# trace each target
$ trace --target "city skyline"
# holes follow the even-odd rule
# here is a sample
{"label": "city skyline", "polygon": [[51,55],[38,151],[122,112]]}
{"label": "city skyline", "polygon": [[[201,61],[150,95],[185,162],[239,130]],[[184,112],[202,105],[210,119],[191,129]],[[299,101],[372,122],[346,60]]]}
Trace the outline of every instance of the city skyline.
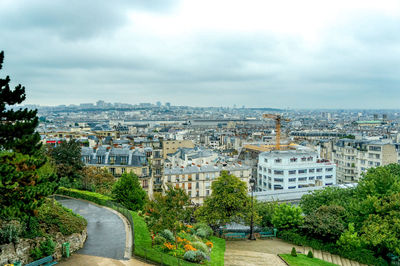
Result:
{"label": "city skyline", "polygon": [[54,105],[96,102],[99,98],[109,102],[137,103],[144,102],[169,102],[173,105],[208,106],[234,106],[306,109],[397,109],[400,91],[397,87],[399,79],[399,41],[397,30],[400,23],[400,3],[393,1],[360,1],[323,3],[316,1],[304,1],[300,3],[255,1],[155,1],[121,1],[114,3],[51,1],[37,1],[30,3],[19,1],[3,1],[0,5],[0,49],[5,51],[4,69],[0,72],[1,78],[9,74],[13,85],[20,83],[26,87],[27,97],[26,104]]}

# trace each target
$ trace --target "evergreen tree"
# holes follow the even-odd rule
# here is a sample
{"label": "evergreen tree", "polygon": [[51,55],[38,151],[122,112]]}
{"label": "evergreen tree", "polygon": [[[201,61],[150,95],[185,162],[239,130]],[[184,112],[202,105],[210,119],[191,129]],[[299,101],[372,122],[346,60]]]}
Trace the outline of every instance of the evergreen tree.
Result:
{"label": "evergreen tree", "polygon": [[[9,75],[4,79],[0,79],[0,150],[9,150],[25,154],[32,155],[38,151],[40,147],[40,137],[38,133],[35,133],[35,129],[38,125],[37,110],[20,109],[16,110],[9,108],[10,106],[21,103],[26,99],[25,87],[20,85],[16,86],[12,91],[9,86],[10,80]],[[4,54],[3,50],[0,54],[0,69],[1,71],[4,58]]]}
{"label": "evergreen tree", "polygon": [[137,211],[138,210],[142,210],[147,198],[147,194],[142,188],[136,175],[132,173],[124,173],[118,181],[114,185],[112,192],[113,196],[115,200],[123,205],[127,208],[131,210]]}

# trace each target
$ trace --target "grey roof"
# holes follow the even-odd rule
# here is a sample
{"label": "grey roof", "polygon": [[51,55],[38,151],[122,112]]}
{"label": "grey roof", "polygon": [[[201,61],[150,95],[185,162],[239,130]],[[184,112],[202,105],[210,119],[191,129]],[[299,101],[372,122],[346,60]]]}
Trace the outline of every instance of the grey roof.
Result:
{"label": "grey roof", "polygon": [[129,156],[129,149],[123,148],[112,148],[110,151],[110,156]]}
{"label": "grey roof", "polygon": [[174,174],[188,174],[192,173],[209,172],[218,172],[224,170],[230,171],[237,170],[247,170],[251,168],[250,166],[244,165],[240,165],[237,164],[233,165],[229,165],[225,166],[221,165],[214,166],[216,165],[203,165],[199,167],[196,165],[192,165],[184,167],[184,168],[180,167],[164,168],[164,173],[167,174],[173,175]]}

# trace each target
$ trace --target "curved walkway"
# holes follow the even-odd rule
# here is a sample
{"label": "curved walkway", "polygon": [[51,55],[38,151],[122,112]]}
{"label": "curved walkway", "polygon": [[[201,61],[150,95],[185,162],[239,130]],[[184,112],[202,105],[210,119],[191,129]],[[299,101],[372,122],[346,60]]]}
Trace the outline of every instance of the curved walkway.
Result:
{"label": "curved walkway", "polygon": [[86,201],[61,197],[56,197],[57,201],[74,212],[79,214],[87,220],[88,224],[87,228],[88,236],[83,248],[77,251],[76,253],[81,254],[104,257],[119,260],[124,259],[124,255],[126,246],[126,235],[124,222],[122,220],[119,216],[106,208],[100,207]]}

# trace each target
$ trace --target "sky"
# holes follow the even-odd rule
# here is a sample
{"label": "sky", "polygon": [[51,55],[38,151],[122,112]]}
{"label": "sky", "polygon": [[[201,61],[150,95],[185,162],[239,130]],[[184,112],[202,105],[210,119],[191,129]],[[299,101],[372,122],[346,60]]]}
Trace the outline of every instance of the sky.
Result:
{"label": "sky", "polygon": [[358,108],[373,109],[400,108],[400,0],[337,0],[333,1],[307,0],[298,1],[240,0],[128,0],[124,1],[90,0],[0,0],[0,49],[5,51],[5,59],[0,77],[9,75],[14,85],[21,84],[26,87],[27,99],[26,104],[52,105],[86,103],[101,100],[134,104],[142,102],[169,102],[174,105],[207,106],[234,106],[284,108]]}

